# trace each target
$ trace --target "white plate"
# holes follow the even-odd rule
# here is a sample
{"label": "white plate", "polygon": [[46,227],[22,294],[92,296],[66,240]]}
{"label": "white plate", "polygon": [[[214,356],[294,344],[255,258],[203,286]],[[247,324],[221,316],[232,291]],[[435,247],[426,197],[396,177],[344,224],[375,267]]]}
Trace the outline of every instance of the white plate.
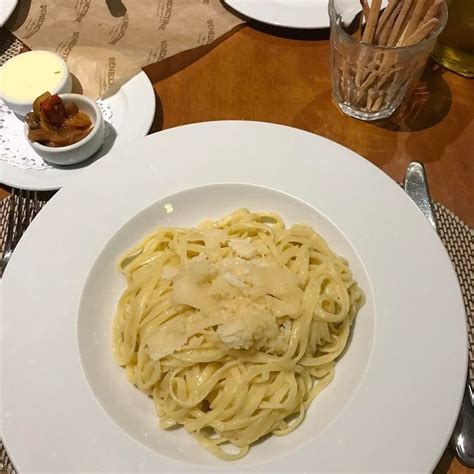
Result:
{"label": "white plate", "polygon": [[89,160],[79,165],[61,168],[57,167],[42,170],[34,169],[23,169],[11,165],[7,162],[0,160],[0,174],[2,183],[18,188],[36,190],[50,190],[59,189],[71,178],[81,173],[84,169],[97,160],[97,155],[102,160],[109,155],[110,151],[127,144],[147,134],[153,121],[155,110],[155,97],[153,87],[146,74],[142,71],[123,85],[117,93],[103,101],[113,112],[113,126],[116,137],[110,150],[101,150]]}
{"label": "white plate", "polygon": [[277,26],[296,28],[329,28],[328,0],[224,0],[227,4],[238,12],[246,16],[259,21]]}
{"label": "white plate", "polygon": [[6,22],[13,12],[15,8],[18,3],[18,0],[0,0],[0,27],[2,27]]}
{"label": "white plate", "polygon": [[[174,128],[134,142],[132,157],[127,149],[117,149],[112,159],[97,162],[59,192],[40,213],[21,240],[9,264],[3,282],[3,364],[3,424],[5,443],[19,471],[76,472],[194,472],[399,471],[431,471],[447,444],[459,410],[467,366],[467,343],[464,308],[456,277],[443,245],[425,218],[399,186],[370,163],[344,147],[307,132],[276,125],[251,122],[213,122]],[[231,464],[217,460],[182,430],[163,431],[158,428],[151,402],[128,384],[122,370],[113,364],[110,347],[110,328],[115,302],[123,284],[113,267],[116,255],[145,232],[162,223],[194,224],[203,217],[216,216],[242,205],[279,211],[288,222],[304,220],[317,227],[337,251],[346,255],[369,300],[358,316],[350,348],[337,366],[335,380],[312,405],[305,422],[289,436],[269,438],[253,448],[245,458]],[[247,183],[254,186],[224,184],[201,188],[211,183]],[[173,204],[173,214],[163,212],[167,203]]]}

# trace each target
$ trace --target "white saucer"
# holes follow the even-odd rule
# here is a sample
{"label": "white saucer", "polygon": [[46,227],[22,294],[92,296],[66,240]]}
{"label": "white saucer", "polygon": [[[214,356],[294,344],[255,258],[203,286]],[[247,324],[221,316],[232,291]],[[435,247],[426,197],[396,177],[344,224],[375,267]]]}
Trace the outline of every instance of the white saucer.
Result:
{"label": "white saucer", "polygon": [[0,0],[0,27],[2,27],[6,22],[13,12],[15,8],[18,3],[18,0]]}
{"label": "white saucer", "polygon": [[[112,113],[110,133],[114,135],[102,149],[90,159],[78,165],[59,168],[35,169],[31,168],[25,169],[13,165],[6,161],[0,161],[0,170],[1,182],[9,186],[23,189],[38,190],[53,190],[61,188],[69,179],[80,173],[82,169],[100,159],[104,159],[114,149],[146,135],[153,121],[155,110],[155,97],[153,87],[146,74],[142,71],[124,84],[116,94],[102,101],[104,106]],[[23,122],[18,124],[23,130]],[[107,120],[107,116],[103,117]]]}
{"label": "white saucer", "polygon": [[269,24],[282,27],[312,29],[311,28],[329,28],[328,0],[224,0],[227,4],[238,12],[250,18]]}

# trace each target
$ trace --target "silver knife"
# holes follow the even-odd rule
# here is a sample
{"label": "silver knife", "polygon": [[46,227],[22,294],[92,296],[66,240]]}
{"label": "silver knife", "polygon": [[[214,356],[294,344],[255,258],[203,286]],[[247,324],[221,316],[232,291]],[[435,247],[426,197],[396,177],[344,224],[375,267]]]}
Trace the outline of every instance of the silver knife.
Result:
{"label": "silver knife", "polygon": [[408,165],[404,180],[404,188],[406,192],[420,209],[436,231],[437,231],[437,225],[431,202],[426,176],[423,164],[421,162],[413,161]]}
{"label": "silver knife", "polygon": [[[458,420],[455,427],[451,441],[461,462],[470,468],[474,467],[474,395],[468,380],[465,391]],[[423,164],[415,161],[410,163],[407,168],[404,180],[404,189],[432,225],[437,232],[437,225],[431,202],[426,176]]]}

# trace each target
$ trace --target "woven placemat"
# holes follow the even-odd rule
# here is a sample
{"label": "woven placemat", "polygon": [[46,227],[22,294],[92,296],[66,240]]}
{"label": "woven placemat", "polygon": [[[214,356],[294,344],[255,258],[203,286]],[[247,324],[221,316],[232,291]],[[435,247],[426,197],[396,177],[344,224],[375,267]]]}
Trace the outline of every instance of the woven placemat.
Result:
{"label": "woven placemat", "polygon": [[[23,219],[26,213],[25,209],[26,199],[17,195],[14,196],[9,196],[3,199],[0,204],[0,255],[3,259],[7,237],[10,217],[11,204],[14,204],[16,213],[15,211],[13,222],[13,229],[18,225],[18,211],[21,206]],[[46,203],[54,194],[54,192],[39,192],[33,193],[31,192],[27,195],[36,198],[30,201],[30,207],[31,219],[33,219]],[[0,268],[0,278],[2,276]]]}
{"label": "woven placemat", "polygon": [[[434,209],[438,225],[438,233],[447,250],[456,271],[461,287],[468,320],[469,348],[470,356],[470,380],[471,386],[474,392],[474,294],[473,290],[474,286],[473,258],[474,254],[474,231],[451,211],[439,203],[434,203]],[[2,257],[4,249],[10,205],[10,196],[0,201],[0,247]],[[3,445],[0,440],[0,467],[2,474],[16,474],[13,465],[9,459]],[[46,200],[39,198],[40,208],[45,204]]]}
{"label": "woven placemat", "polygon": [[0,28],[0,66],[4,64],[8,60],[13,57],[19,54],[23,46],[21,42],[17,38],[4,28]]}

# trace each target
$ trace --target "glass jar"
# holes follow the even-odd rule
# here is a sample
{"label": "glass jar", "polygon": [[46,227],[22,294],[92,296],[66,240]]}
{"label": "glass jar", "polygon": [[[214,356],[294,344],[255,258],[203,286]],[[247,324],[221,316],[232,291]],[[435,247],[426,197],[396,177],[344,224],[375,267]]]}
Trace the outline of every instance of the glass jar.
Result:
{"label": "glass jar", "polygon": [[449,4],[449,17],[447,25],[445,29],[439,37],[433,56],[435,61],[449,69],[467,77],[474,77],[474,0],[452,0]]}

